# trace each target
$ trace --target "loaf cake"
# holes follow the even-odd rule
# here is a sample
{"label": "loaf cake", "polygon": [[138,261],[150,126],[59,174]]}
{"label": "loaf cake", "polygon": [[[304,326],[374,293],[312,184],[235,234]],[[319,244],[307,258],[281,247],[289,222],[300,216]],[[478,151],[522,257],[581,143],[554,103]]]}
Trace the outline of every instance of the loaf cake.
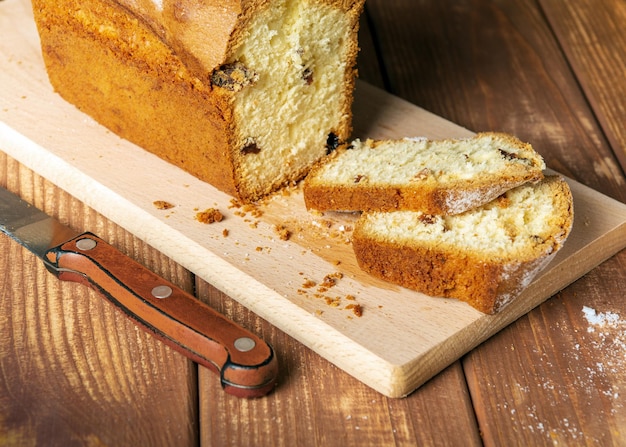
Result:
{"label": "loaf cake", "polygon": [[489,202],[511,188],[530,182],[541,181],[545,167],[543,158],[529,145],[505,133],[486,132],[467,139],[428,140],[423,138],[395,140],[355,140],[348,149],[340,149],[326,157],[314,168],[304,182],[304,197],[307,208],[319,210],[358,211],[385,211],[404,210],[421,211],[428,214],[457,214]]}
{"label": "loaf cake", "polygon": [[496,313],[517,296],[548,263],[562,246],[569,234],[573,223],[573,203],[569,185],[559,176],[547,176],[537,184],[526,184],[511,190],[493,201],[478,208],[453,216],[434,215],[416,211],[374,212],[363,213],[356,224],[353,236],[353,247],[359,266],[365,271],[385,280],[432,296],[454,298],[464,301],[480,311],[489,314]]}
{"label": "loaf cake", "polygon": [[51,84],[61,96],[114,132],[245,202],[251,202],[285,185],[301,179],[322,156],[349,138],[351,131],[351,108],[356,71],[357,31],[364,0],[33,0],[33,10],[41,40],[42,52]]}

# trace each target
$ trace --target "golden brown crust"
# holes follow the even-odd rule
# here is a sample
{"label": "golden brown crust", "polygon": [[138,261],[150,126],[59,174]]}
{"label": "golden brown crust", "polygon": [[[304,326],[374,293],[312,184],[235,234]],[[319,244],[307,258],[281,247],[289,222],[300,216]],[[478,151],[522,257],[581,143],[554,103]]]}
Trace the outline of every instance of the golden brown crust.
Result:
{"label": "golden brown crust", "polygon": [[410,247],[372,239],[362,234],[357,224],[353,237],[353,247],[359,267],[366,272],[386,281],[435,297],[455,298],[466,302],[483,313],[494,314],[519,294],[527,283],[525,279],[532,277],[550,261],[556,252],[535,259],[522,262],[512,261],[508,263],[497,262],[468,253],[459,251],[433,250],[422,247]]}
{"label": "golden brown crust", "polygon": [[444,188],[435,184],[417,188],[401,187],[362,186],[357,188],[338,187],[320,184],[304,184],[304,198],[307,209],[313,209],[321,211],[335,210],[346,211],[384,211],[411,210],[424,212],[430,214],[449,215],[465,211],[465,209],[457,209],[456,205],[471,195],[473,198],[468,207],[472,208],[490,201],[511,189],[527,182],[534,182],[542,179],[541,175],[530,177],[502,179],[496,184],[486,182],[482,185],[474,184],[470,189],[465,185],[451,184]]}
{"label": "golden brown crust", "polygon": [[386,281],[432,296],[462,299],[482,312],[492,313],[496,299],[497,286],[501,268],[500,266],[482,262],[464,253],[433,252],[424,248],[403,246],[381,241],[375,241],[360,233],[360,228],[357,224],[353,237],[353,247],[359,267],[366,272]]}
{"label": "golden brown crust", "polygon": [[267,4],[267,0],[248,1],[244,0],[204,0],[163,0],[160,7],[151,0],[118,0],[113,2],[123,6],[131,14],[139,18],[169,46],[174,49],[175,53],[198,78],[208,81],[210,73],[226,61],[240,38],[239,32],[251,18],[253,13]]}
{"label": "golden brown crust", "polygon": [[[224,98],[212,94],[211,88],[192,75],[175,55],[144,25],[126,14],[124,10],[109,2],[65,0],[53,2],[34,0],[33,4],[42,43],[43,56],[51,82],[59,94],[114,132],[225,191],[236,196],[237,190],[229,146],[229,137],[233,125],[229,107]],[[110,38],[93,30],[109,26],[111,31]],[[170,103],[184,103],[186,107],[171,107]],[[67,17],[68,11],[75,11],[74,17]],[[206,123],[200,130],[196,123]],[[215,148],[208,155],[206,147]],[[206,154],[206,159],[202,159],[200,154]]]}
{"label": "golden brown crust", "polygon": [[352,237],[353,250],[360,268],[376,277],[434,297],[455,298],[466,302],[481,312],[494,314],[517,297],[536,275],[552,260],[568,236],[573,224],[573,205],[571,191],[564,180],[556,176],[550,176],[543,181],[548,184],[554,197],[555,212],[549,225],[553,230],[551,236],[528,247],[528,251],[507,257],[490,255],[438,243],[430,244],[417,241],[413,243],[401,243],[388,239],[385,234],[372,234],[363,226],[364,214],[357,223]]}

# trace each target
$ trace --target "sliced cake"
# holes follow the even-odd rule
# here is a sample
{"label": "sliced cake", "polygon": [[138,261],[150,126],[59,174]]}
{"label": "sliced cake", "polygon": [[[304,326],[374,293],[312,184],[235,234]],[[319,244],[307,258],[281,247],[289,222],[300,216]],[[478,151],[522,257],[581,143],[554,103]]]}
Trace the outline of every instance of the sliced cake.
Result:
{"label": "sliced cake", "polygon": [[418,139],[354,141],[348,149],[340,149],[323,160],[307,177],[304,183],[304,197],[307,208],[319,210],[358,211],[384,211],[405,210],[420,211],[430,214],[457,214],[491,201],[506,191],[517,186],[542,179],[545,166],[543,159],[531,146],[510,135],[501,133],[481,133],[472,138],[436,140]]}
{"label": "sliced cake", "polygon": [[380,212],[363,213],[355,226],[353,237],[353,247],[359,266],[365,271],[385,280],[432,296],[455,298],[466,302],[482,312],[490,314],[497,312],[514,299],[550,261],[562,246],[571,231],[573,220],[573,203],[569,185],[559,176],[547,176],[542,182],[516,187],[492,202],[458,215],[444,216],[412,211]]}

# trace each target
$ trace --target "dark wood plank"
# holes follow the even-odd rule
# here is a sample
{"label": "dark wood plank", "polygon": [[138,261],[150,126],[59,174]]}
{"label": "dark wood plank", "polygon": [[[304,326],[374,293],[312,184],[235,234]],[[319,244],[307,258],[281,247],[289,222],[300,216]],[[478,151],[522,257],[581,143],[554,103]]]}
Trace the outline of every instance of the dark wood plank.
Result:
{"label": "dark wood plank", "polygon": [[472,0],[407,2],[403,0],[368,0],[368,8],[383,57],[383,66],[392,92],[443,117],[474,131],[495,130],[509,132],[533,144],[551,168],[570,176],[593,188],[622,201],[626,201],[626,190],[621,182],[619,166],[604,137],[573,74],[542,14],[534,2],[501,0],[491,1]]}
{"label": "dark wood plank", "polygon": [[378,52],[376,47],[375,38],[372,34],[369,21],[369,17],[366,6],[364,12],[361,16],[359,34],[359,45],[360,51],[357,59],[358,65],[358,72],[359,78],[365,80],[369,83],[383,89],[385,88],[385,84],[379,61]]}
{"label": "dark wood plank", "polygon": [[626,2],[619,0],[604,0],[600,2],[592,0],[576,0],[569,2],[565,8],[561,2],[548,0],[539,0],[541,5],[596,116],[623,169],[626,170],[626,121],[624,117],[626,109]]}
{"label": "dark wood plank", "polygon": [[[11,446],[36,445],[59,446],[76,445],[193,445],[198,443],[196,369],[192,363],[139,329],[104,299],[84,286],[59,281],[47,271],[40,260],[3,234],[0,238],[0,318],[3,335],[0,341],[0,444]],[[26,198],[80,231],[88,228],[163,276],[189,290],[193,283],[190,274],[166,258],[0,152],[0,184],[20,193]]]}
{"label": "dark wood plank", "polygon": [[[500,130],[513,133],[530,142],[544,155],[549,166],[622,201],[626,199],[625,180],[618,163],[570,66],[543,15],[535,3],[522,1],[424,1],[416,2],[368,0],[368,8],[383,57],[382,64],[389,87],[393,92],[425,108],[473,130]],[[621,289],[626,285],[626,253],[622,252],[468,355],[463,362],[484,445],[610,445],[623,443],[625,436],[622,428],[626,415],[619,396],[625,385],[623,369],[615,358],[624,359]],[[582,309],[595,309],[603,318],[615,314],[616,323],[597,326],[588,321]],[[553,3],[555,15],[571,5]],[[617,120],[626,121],[623,110]]]}
{"label": "dark wood plank", "polygon": [[225,397],[210,373],[203,369],[199,372],[201,432],[201,446],[239,445],[278,446],[300,446],[425,445],[453,445],[459,440],[468,446],[481,444],[462,370],[458,362],[446,370],[405,399],[389,399],[372,390],[253,314],[206,283],[201,281],[196,289],[199,297],[229,317],[259,334],[273,345],[278,355],[281,373],[277,390],[264,398],[250,401]]}
{"label": "dark wood plank", "polygon": [[469,354],[464,363],[486,446],[510,445],[513,439],[517,445],[549,446],[556,445],[623,445],[625,440],[626,407],[623,398],[626,380],[626,304],[620,295],[626,287],[626,252],[622,252],[579,281]]}

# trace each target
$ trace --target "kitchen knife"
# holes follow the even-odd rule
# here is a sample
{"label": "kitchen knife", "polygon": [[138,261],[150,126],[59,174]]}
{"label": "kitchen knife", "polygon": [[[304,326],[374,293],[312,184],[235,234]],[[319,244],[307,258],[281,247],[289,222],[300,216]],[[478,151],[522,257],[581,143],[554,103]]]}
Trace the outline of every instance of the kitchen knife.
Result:
{"label": "kitchen knife", "polygon": [[225,392],[240,397],[259,397],[268,393],[275,385],[278,371],[276,358],[272,347],[259,338],[168,281],[162,278],[91,233],[77,233],[0,186],[0,230],[40,257],[48,270],[62,280],[76,282],[89,286],[97,291],[120,309],[138,325],[186,356],[218,374]]}

